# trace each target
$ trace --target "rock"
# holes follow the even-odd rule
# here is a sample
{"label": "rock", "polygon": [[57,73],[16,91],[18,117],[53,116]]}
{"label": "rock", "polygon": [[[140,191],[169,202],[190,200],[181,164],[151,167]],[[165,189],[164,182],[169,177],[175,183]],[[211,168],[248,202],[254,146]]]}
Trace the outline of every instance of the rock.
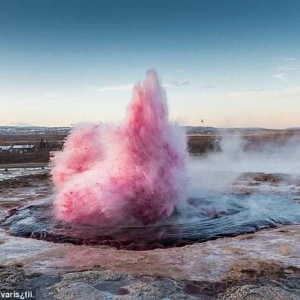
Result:
{"label": "rock", "polygon": [[87,271],[83,272],[79,272],[69,273],[64,275],[62,281],[52,287],[53,295],[58,299],[83,299],[85,295],[89,295],[89,299],[117,299],[126,300],[139,299],[143,300],[152,299],[176,299],[188,300],[197,299],[200,294],[204,294],[204,292],[199,292],[194,295],[188,294],[185,289],[185,283],[182,281],[178,281],[168,278],[159,278],[147,276],[138,276],[134,277],[129,275],[130,274],[108,271]]}
{"label": "rock", "polygon": [[16,289],[23,289],[29,286],[29,280],[27,279],[24,271],[21,264],[13,264],[11,265],[6,266],[4,265],[0,265],[0,290],[13,288]]}
{"label": "rock", "polygon": [[105,300],[109,299],[105,294],[96,289],[90,285],[83,282],[74,282],[76,283],[72,283],[67,286],[57,287],[58,291],[58,292],[55,296],[56,299],[69,300],[79,300],[86,299],[88,296],[88,299],[93,300]]}
{"label": "rock", "polygon": [[237,286],[230,288],[223,293],[218,296],[217,300],[246,300],[244,299],[251,300],[288,300],[300,300],[300,284],[298,283],[296,288],[289,288],[288,284],[277,282],[272,282],[270,283],[261,284],[253,285],[247,285]]}

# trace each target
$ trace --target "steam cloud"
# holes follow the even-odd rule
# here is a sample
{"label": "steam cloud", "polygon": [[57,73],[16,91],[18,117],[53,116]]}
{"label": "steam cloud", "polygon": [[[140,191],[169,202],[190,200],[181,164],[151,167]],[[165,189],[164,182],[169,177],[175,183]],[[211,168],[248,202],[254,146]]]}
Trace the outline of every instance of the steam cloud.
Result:
{"label": "steam cloud", "polygon": [[134,222],[138,221],[145,224],[165,219],[171,215],[176,207],[184,206],[186,199],[185,189],[187,184],[186,163],[187,154],[185,133],[176,124],[169,122],[165,91],[160,84],[156,72],[152,70],[147,73],[147,78],[143,84],[137,84],[133,90],[133,98],[128,110],[127,116],[121,124],[112,125],[83,123],[75,126],[65,142],[63,151],[56,153],[52,160],[53,165],[52,174],[57,193],[54,202],[55,214],[58,219],[69,222],[92,224],[117,224]]}

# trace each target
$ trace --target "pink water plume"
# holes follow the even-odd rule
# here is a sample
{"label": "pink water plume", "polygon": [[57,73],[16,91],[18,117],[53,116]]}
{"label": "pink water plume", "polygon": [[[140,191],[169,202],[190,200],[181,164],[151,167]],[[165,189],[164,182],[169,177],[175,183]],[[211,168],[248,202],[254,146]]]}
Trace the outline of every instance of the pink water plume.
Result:
{"label": "pink water plume", "polygon": [[147,72],[147,77],[143,84],[137,84],[133,90],[133,98],[124,121],[119,124],[100,124],[82,123],[75,126],[66,140],[63,151],[55,153],[52,159],[53,168],[52,175],[56,190],[56,196],[54,202],[55,216],[65,222],[83,223],[95,225],[108,224],[131,224],[131,222],[139,222],[145,224],[155,222],[169,217],[176,208],[184,204],[186,197],[185,192],[187,180],[185,163],[186,157],[186,140],[184,132],[174,123],[169,122],[165,91],[161,86],[155,71],[151,70]]}

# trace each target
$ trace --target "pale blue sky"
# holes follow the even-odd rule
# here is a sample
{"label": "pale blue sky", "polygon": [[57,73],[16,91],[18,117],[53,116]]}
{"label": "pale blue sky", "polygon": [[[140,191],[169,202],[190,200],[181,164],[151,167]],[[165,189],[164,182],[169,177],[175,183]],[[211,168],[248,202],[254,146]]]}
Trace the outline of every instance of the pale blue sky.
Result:
{"label": "pale blue sky", "polygon": [[56,126],[66,126],[81,121],[108,122],[122,120],[131,97],[132,85],[145,78],[147,68],[155,68],[167,90],[170,115],[173,120],[177,120],[183,125],[200,125],[230,127],[241,126],[259,126],[273,128],[300,126],[300,38],[300,0],[185,0],[180,1],[166,0],[94,0],[0,0],[0,125],[26,124]]}

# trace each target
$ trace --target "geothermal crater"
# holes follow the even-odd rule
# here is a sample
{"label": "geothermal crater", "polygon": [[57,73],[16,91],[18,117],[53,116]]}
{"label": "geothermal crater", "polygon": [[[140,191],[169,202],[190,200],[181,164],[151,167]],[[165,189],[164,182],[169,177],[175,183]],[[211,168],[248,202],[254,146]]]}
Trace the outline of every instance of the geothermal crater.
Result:
{"label": "geothermal crater", "polygon": [[38,203],[11,210],[9,216],[2,222],[1,226],[8,230],[11,235],[27,237],[62,243],[67,242],[79,245],[109,245],[118,249],[139,250],[148,250],[156,248],[163,248],[186,245],[197,242],[202,242],[212,239],[254,232],[261,229],[300,222],[300,206],[291,196],[263,194],[247,195],[239,193],[216,193],[211,192],[200,198],[189,198],[184,211],[176,211],[166,220],[149,225],[131,226],[100,226],[78,223],[68,223],[53,219],[53,210],[51,198]]}

